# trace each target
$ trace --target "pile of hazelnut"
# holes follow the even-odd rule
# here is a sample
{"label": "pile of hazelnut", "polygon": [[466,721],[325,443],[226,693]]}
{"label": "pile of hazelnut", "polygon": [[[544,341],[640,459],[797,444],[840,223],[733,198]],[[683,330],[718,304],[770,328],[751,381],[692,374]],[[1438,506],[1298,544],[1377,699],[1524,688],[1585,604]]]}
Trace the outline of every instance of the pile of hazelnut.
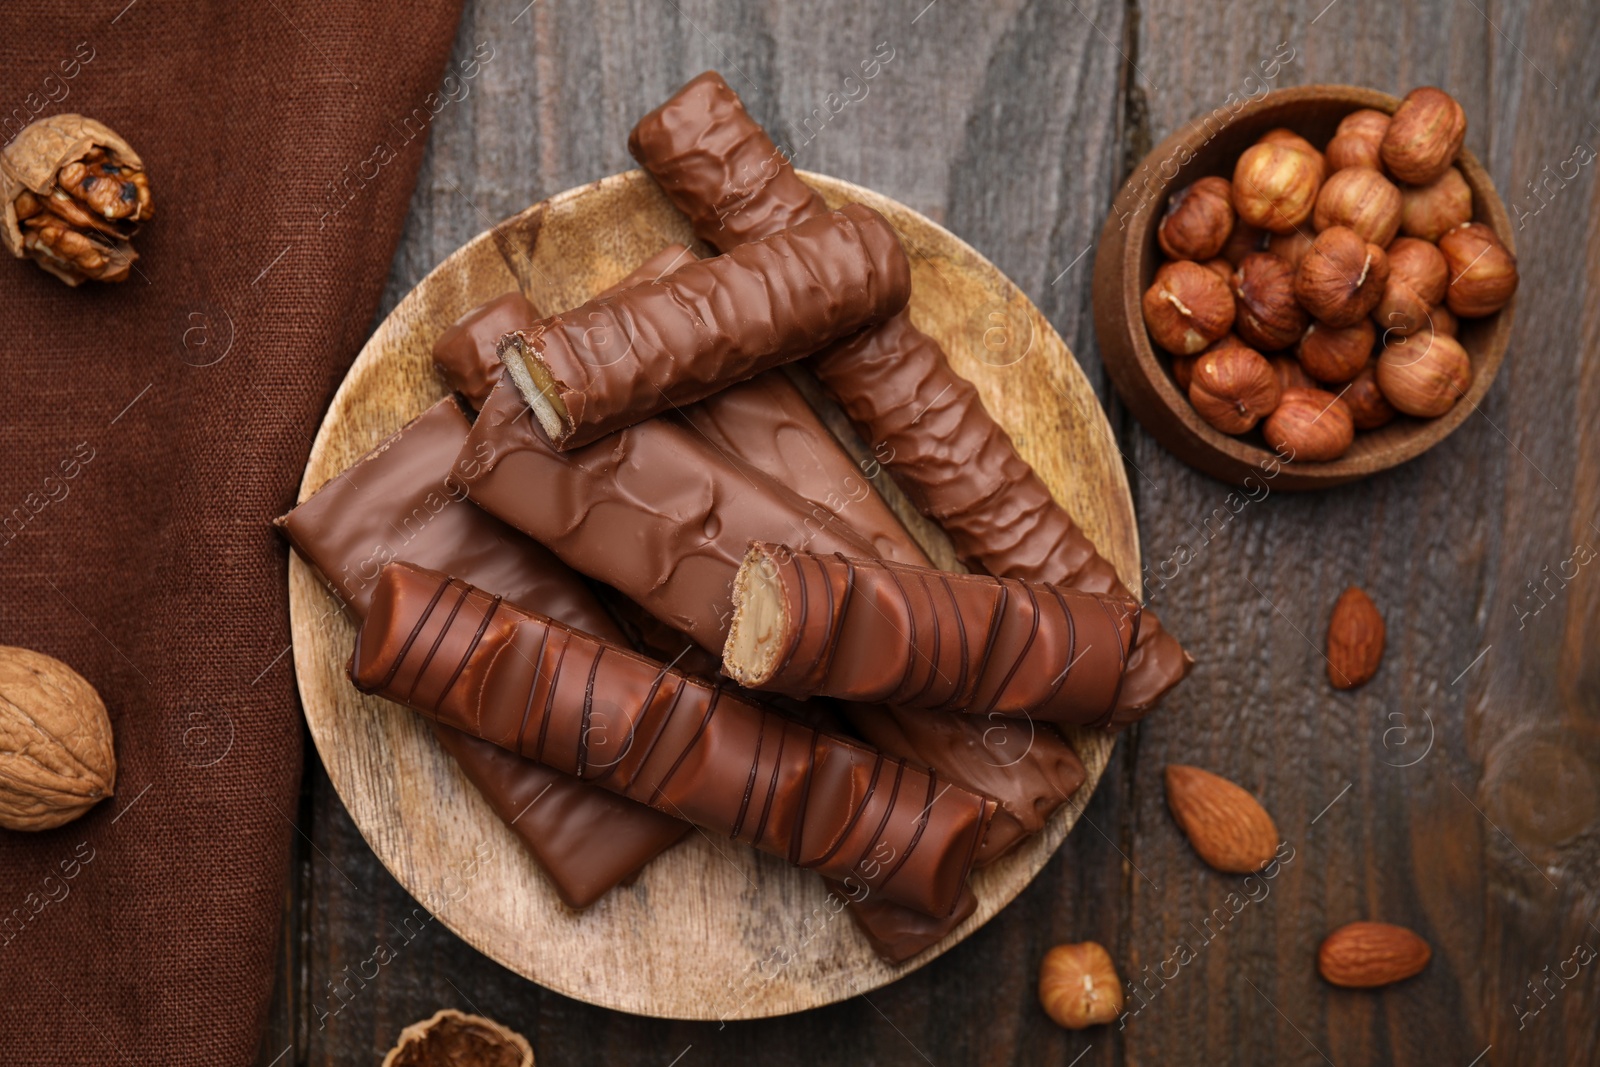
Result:
{"label": "pile of hazelnut", "polygon": [[1167,257],[1142,299],[1143,316],[1154,343],[1171,354],[1173,377],[1201,416],[1219,431],[1238,436],[1260,425],[1267,444],[1288,460],[1329,462],[1350,449],[1356,431],[1379,429],[1401,414],[1427,419],[1447,413],[1472,384],[1471,361],[1456,339],[1457,319],[1492,315],[1510,300],[1518,284],[1516,259],[1487,225],[1472,222],[1473,194],[1455,163],[1467,122],[1459,103],[1438,88],[1412,90],[1392,117],[1370,108],[1348,114],[1322,151],[1289,129],[1271,129],[1239,157],[1231,180],[1207,176],[1172,194],[1157,239]]}

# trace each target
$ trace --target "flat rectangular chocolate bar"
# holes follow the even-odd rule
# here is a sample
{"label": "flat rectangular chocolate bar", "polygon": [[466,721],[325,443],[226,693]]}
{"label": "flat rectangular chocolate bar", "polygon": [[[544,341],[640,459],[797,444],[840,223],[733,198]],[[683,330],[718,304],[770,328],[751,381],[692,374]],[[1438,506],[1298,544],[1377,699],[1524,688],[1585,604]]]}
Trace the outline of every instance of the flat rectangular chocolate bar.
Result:
{"label": "flat rectangular chocolate bar", "polygon": [[910,293],[909,267],[892,227],[872,209],[850,205],[715,258],[688,263],[657,281],[632,286],[503,337],[498,348],[502,361],[553,443],[561,450],[578,447],[661,412],[696,401],[759,372],[806,355],[900,311]]}
{"label": "flat rectangular chocolate bar", "polygon": [[971,863],[992,811],[992,802],[930,773],[791,721],[716,686],[514,606],[457,580],[401,562],[385,567],[352,654],[350,676],[358,688],[402,702],[432,717],[540,762],[830,877],[863,883],[876,897],[936,916],[949,915],[961,900]]}
{"label": "flat rectangular chocolate bar", "polygon": [[[914,328],[904,311],[883,325],[833,346],[808,364],[866,439],[887,448],[890,472],[919,509],[946,528],[964,561],[975,570],[1122,596],[1128,591],[984,409],[972,385],[951,370],[938,344]],[[724,251],[826,210],[720,75],[706,71],[641,120],[630,136],[629,149],[691,221],[697,235]],[[1146,613],[1112,727],[1122,727],[1145,716],[1165,692],[1184,678],[1193,661],[1152,613]]]}
{"label": "flat rectangular chocolate bar", "polygon": [[[358,620],[365,618],[382,565],[403,557],[445,570],[608,640],[620,639],[621,633],[581,579],[541,547],[468,502],[457,459],[466,441],[468,423],[457,403],[446,397],[276,522],[303,558],[321,574],[330,594]],[[522,839],[569,907],[585,908],[610,889],[634,877],[648,862],[687,833],[687,824],[440,725],[438,737],[499,816]],[[476,452],[462,462],[479,462]]]}
{"label": "flat rectangular chocolate bar", "polygon": [[723,654],[723,672],[743,686],[804,699],[816,695],[916,709],[1026,718],[1071,725],[1103,725],[1113,713],[1142,610],[1136,602],[986,575],[958,574],[878,560],[798,552],[781,545],[753,543],[741,565],[733,590],[734,616]]}

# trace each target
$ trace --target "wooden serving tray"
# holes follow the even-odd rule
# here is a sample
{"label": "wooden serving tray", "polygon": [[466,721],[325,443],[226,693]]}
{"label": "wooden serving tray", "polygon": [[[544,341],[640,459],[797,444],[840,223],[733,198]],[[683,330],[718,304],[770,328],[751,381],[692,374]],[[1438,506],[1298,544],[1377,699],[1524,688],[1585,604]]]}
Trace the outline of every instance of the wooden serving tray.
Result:
{"label": "wooden serving tray", "polygon": [[[1076,801],[1016,853],[976,875],[977,913],[942,943],[901,967],[886,965],[871,952],[847,915],[833,912],[819,878],[737,844],[696,832],[651,864],[633,886],[617,889],[582,914],[563,907],[542,872],[435,741],[425,720],[403,707],[356,693],[344,674],[355,631],[308,566],[291,553],[288,579],[297,681],[311,733],[333,785],[373,851],[402,885],[462,939],[522,976],[569,996],[622,1011],[671,1018],[728,1020],[771,1016],[822,1006],[879,987],[933,959],[988,920],[1023,889],[1057,849],[1100,778],[1114,742],[1101,732],[1073,738],[1089,776]],[[362,350],[333,401],[312,448],[299,495],[303,499],[446,393],[429,356],[435,337],[466,310],[517,286],[545,311],[576,306],[670,242],[693,240],[686,223],[643,172],[632,171],[560,194],[508,219],[454,252],[401,301]],[[1022,293],[969,245],[905,206],[842,180],[807,174],[831,206],[855,200],[879,210],[897,227],[912,262],[914,321],[943,345],[955,369],[976,384],[985,404],[1133,590],[1140,589],[1135,519],[1120,455],[1097,398],[1061,338]]]}

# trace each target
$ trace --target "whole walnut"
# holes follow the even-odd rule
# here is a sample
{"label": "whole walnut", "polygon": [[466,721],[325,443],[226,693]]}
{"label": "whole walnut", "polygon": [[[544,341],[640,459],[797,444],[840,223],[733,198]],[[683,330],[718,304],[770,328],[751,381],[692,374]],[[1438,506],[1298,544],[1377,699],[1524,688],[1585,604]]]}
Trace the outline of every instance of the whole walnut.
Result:
{"label": "whole walnut", "polygon": [[106,708],[93,686],[61,661],[31,650],[0,645],[0,826],[13,830],[46,830],[70,822],[113,793],[116,771],[111,727]]}

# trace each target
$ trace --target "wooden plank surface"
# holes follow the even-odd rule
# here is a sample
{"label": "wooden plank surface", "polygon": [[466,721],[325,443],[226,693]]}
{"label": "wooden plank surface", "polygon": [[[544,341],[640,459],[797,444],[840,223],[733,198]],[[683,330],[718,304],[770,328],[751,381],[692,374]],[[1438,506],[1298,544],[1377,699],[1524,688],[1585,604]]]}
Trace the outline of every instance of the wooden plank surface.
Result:
{"label": "wooden plank surface", "polygon": [[[797,126],[883,41],[895,50],[865,97],[831,118],[799,152],[800,165],[879,189],[944,223],[1004,269],[1055,324],[1109,404],[1133,481],[1147,568],[1188,546],[1193,558],[1151,598],[1200,663],[1169,708],[1123,740],[1084,820],[1035,883],[981,932],[915,975],[869,996],[794,1018],[730,1025],[657,1022],[587,1007],[522,981],[432,924],[370,981],[347,980],[415,904],[374,859],[311,757],[279,980],[260,1063],[376,1063],[401,1027],[446,1005],[487,1013],[527,1033],[542,1064],[676,1063],[1318,1063],[1483,1064],[1592,1062],[1600,1037],[1600,969],[1566,964],[1581,943],[1600,949],[1600,666],[1600,566],[1566,563],[1600,544],[1600,198],[1591,164],[1535,199],[1526,184],[1556,174],[1578,145],[1600,146],[1600,50],[1592,2],[1313,3],[1284,9],[1255,0],[996,3],[744,5],[725,0],[651,0],[582,6],[565,0],[469,0],[454,56],[494,49],[466,94],[436,117],[404,242],[392,268],[385,312],[438,261],[489,224],[544,196],[630,166],[623,141],[634,119],[699,69],[720,68],[764,123]],[[1432,454],[1377,480],[1311,497],[1270,496],[1233,513],[1225,488],[1183,467],[1123,416],[1103,385],[1088,309],[1089,246],[1118,183],[1145,148],[1193,115],[1263,85],[1261,62],[1295,49],[1270,85],[1349,80],[1397,93],[1429,81],[1455,92],[1469,112],[1469,140],[1516,214],[1523,280],[1513,350],[1481,413]],[[1224,903],[1241,882],[1203,868],[1171,825],[1159,784],[1165,762],[1199,763],[1260,794],[1296,858],[1237,915]],[[1045,1019],[1033,996],[1037,960],[1058,940],[1103,941],[1128,979],[1148,980],[1145,1005],[1121,1028],[1066,1034]],[[1327,929],[1357,917],[1398,921],[1424,933],[1436,954],[1422,977],[1378,995],[1333,991],[1314,976],[1314,949]],[[1331,601],[1351,582],[1370,589],[1388,619],[1391,651],[1377,680],[1350,695],[1330,691],[1319,651]],[[1181,937],[1200,947],[1192,964],[1162,967]]]}

